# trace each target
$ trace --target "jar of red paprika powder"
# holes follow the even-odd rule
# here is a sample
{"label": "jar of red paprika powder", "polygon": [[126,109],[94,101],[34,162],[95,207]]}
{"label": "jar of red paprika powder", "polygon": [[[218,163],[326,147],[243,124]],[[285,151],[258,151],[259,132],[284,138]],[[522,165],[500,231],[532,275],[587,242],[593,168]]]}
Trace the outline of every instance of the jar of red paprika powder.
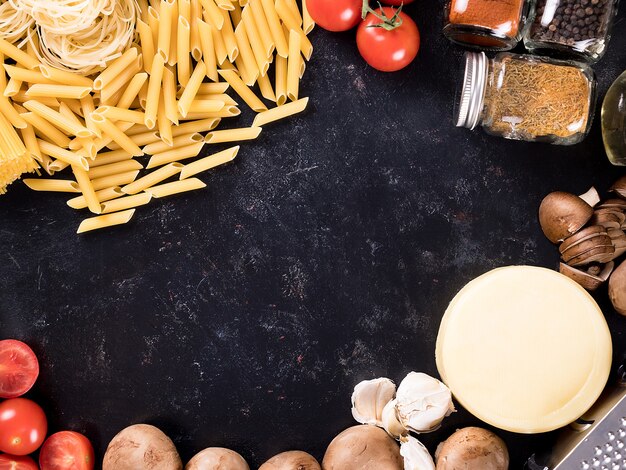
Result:
{"label": "jar of red paprika powder", "polygon": [[450,0],[446,3],[444,34],[453,42],[468,47],[499,51],[509,50],[515,47],[521,39],[533,15],[535,0]]}

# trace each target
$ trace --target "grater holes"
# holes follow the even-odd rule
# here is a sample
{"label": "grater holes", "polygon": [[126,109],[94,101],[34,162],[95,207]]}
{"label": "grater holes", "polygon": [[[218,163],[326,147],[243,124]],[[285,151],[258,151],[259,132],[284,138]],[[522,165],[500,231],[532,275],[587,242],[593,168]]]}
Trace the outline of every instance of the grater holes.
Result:
{"label": "grater holes", "polygon": [[609,440],[610,441],[616,440],[615,439],[616,437],[614,433],[610,431],[607,434],[607,436]]}
{"label": "grater holes", "polygon": [[594,455],[599,456],[602,454],[602,450],[600,446],[595,446],[594,449]]}
{"label": "grater holes", "polygon": [[620,438],[626,437],[626,432],[623,428],[619,428],[617,432],[618,432],[619,437],[622,437]]}
{"label": "grater holes", "polygon": [[617,440],[615,444],[618,450],[619,449],[620,449],[624,448],[624,442],[621,440]]}

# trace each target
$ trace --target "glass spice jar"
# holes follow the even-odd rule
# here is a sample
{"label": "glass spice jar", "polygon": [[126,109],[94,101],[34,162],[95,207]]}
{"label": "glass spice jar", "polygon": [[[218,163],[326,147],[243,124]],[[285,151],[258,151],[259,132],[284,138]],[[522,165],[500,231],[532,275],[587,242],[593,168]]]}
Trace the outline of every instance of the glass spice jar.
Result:
{"label": "glass spice jar", "polygon": [[538,0],[536,15],[524,38],[525,47],[530,51],[544,53],[593,62],[599,60],[606,50],[610,37],[613,21],[617,13],[617,0]]}
{"label": "glass spice jar", "polygon": [[468,47],[492,50],[508,50],[514,48],[522,38],[527,25],[527,21],[532,15],[534,7],[534,0],[448,0],[445,7],[445,16],[444,35],[453,42]]}
{"label": "glass spice jar", "polygon": [[473,129],[480,124],[487,133],[509,139],[565,145],[575,144],[583,140],[590,130],[596,97],[596,82],[594,72],[588,65],[571,61],[561,61],[544,57],[499,53],[490,61],[484,53],[467,52],[464,75],[455,112],[455,126]]}

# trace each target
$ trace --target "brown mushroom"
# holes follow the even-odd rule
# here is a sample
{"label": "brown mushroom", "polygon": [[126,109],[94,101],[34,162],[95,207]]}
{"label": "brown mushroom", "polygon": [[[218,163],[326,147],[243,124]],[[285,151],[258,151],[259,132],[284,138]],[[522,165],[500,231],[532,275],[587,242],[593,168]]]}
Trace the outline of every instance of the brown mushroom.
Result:
{"label": "brown mushroom", "polygon": [[615,260],[621,256],[626,253],[626,233],[621,229],[611,229],[607,231],[610,238],[615,248]]}
{"label": "brown mushroom", "polygon": [[582,266],[593,263],[600,263],[602,264],[611,261],[615,252],[615,247],[612,245],[608,246],[601,246],[594,248],[571,259],[566,263],[574,267]]}
{"label": "brown mushroom", "polygon": [[440,444],[435,454],[437,470],[508,470],[509,462],[509,455],[505,443],[493,433],[485,429],[474,427],[468,427],[459,430],[450,436],[447,440]]}
{"label": "brown mushroom", "polygon": [[195,455],[185,466],[184,470],[250,470],[248,465],[241,455],[236,452],[229,449],[216,447],[211,447],[203,450]]}
{"label": "brown mushroom", "polygon": [[562,192],[556,192],[548,194],[543,200],[539,209],[539,221],[542,229],[546,237],[554,243],[559,243],[577,232],[590,220],[593,215],[593,208],[586,202],[578,196],[570,193]]}
{"label": "brown mushroom", "polygon": [[581,241],[571,246],[562,252],[562,259],[567,262],[595,248],[612,246],[613,244],[611,238],[606,234],[601,234]]}
{"label": "brown mushroom", "polygon": [[616,311],[622,315],[626,315],[626,262],[622,262],[610,277],[608,290],[610,299]]}
{"label": "brown mushroom", "polygon": [[587,271],[583,271],[568,265],[564,263],[560,263],[560,273],[575,281],[587,290],[592,292],[596,290],[607,281],[614,268],[614,262],[610,262],[602,267],[595,265],[591,266]]}
{"label": "brown mushroom", "polygon": [[609,190],[610,191],[615,193],[622,198],[626,198],[626,176],[619,178],[614,184],[613,184]]}
{"label": "brown mushroom", "polygon": [[597,236],[602,235],[608,235],[606,228],[602,226],[590,226],[582,229],[575,234],[565,240],[559,247],[559,251],[563,253],[570,248],[582,242]]}
{"label": "brown mushroom", "polygon": [[626,210],[626,200],[622,199],[608,199],[597,206],[597,209],[612,208],[617,209]]}
{"label": "brown mushroom", "polygon": [[314,457],[307,453],[302,451],[289,451],[278,454],[271,458],[259,467],[259,470],[320,470],[320,466],[318,462]]}
{"label": "brown mushroom", "polygon": [[324,456],[322,464],[322,470],[403,470],[404,465],[398,444],[382,429],[374,426],[366,425],[359,425],[347,429],[334,438],[328,447]]}
{"label": "brown mushroom", "polygon": [[589,223],[593,225],[599,225],[604,227],[608,229],[611,228],[620,228],[623,221],[625,217],[621,213],[621,216],[616,213],[612,212],[600,212],[596,211],[590,220]]}

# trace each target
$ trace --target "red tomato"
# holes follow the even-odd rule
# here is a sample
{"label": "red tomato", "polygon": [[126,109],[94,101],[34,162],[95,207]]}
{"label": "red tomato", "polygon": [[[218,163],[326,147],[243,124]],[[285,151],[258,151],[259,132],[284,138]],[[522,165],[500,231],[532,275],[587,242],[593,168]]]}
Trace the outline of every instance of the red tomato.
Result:
{"label": "red tomato", "polygon": [[375,10],[376,14],[385,17],[385,21],[378,18],[371,11],[357,29],[357,45],[360,53],[369,65],[380,71],[389,72],[400,70],[410,64],[415,58],[419,50],[420,40],[419,30],[414,22],[409,16],[402,12],[397,15],[396,25],[394,29],[388,30],[383,27],[373,26],[385,24],[391,26],[391,20],[397,12],[391,6]]}
{"label": "red tomato", "polygon": [[51,435],[46,440],[40,452],[39,463],[42,470],[92,470],[94,466],[94,450],[89,440],[83,435],[79,433],[70,431],[62,431]]}
{"label": "red tomato", "polygon": [[41,407],[34,402],[30,400],[22,398],[13,398],[0,403],[0,451],[21,456],[29,454],[33,452],[39,448],[43,442],[47,431],[47,422],[45,414]]}
{"label": "red tomato", "polygon": [[362,8],[363,4],[362,0],[307,0],[307,8],[311,16],[318,26],[330,31],[346,31],[355,27],[361,20]]}
{"label": "red tomato", "polygon": [[31,389],[37,378],[39,373],[39,366],[37,358],[31,348],[23,342],[16,340],[9,339],[0,341],[0,398],[15,398],[21,396]]}
{"label": "red tomato", "polygon": [[40,470],[36,463],[33,459],[27,456],[15,456],[7,454],[0,454],[0,470]]}

